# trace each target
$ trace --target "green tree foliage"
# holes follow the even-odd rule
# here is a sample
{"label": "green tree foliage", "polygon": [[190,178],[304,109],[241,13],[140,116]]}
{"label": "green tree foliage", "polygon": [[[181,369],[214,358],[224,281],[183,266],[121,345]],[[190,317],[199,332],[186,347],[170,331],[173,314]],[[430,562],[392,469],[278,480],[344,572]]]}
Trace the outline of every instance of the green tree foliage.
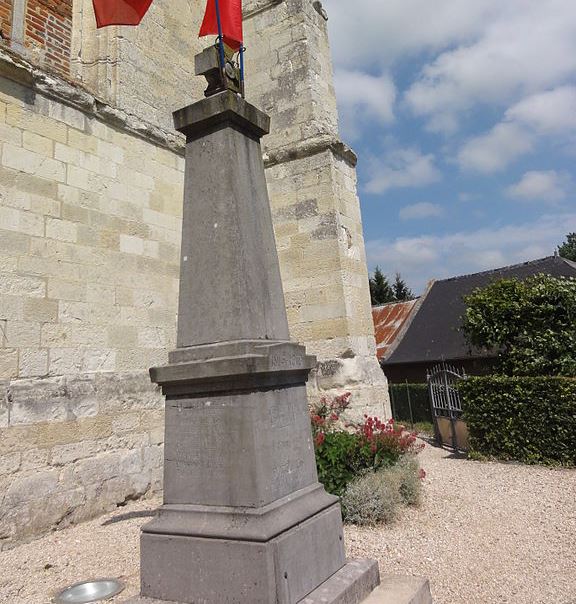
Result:
{"label": "green tree foliage", "polygon": [[371,299],[372,305],[377,305],[395,301],[393,290],[388,281],[387,277],[382,272],[380,268],[376,266],[373,277],[369,280]]}
{"label": "green tree foliage", "polygon": [[414,299],[413,291],[407,286],[406,282],[402,278],[398,271],[395,275],[395,280],[392,286],[393,291],[394,295],[396,301],[406,301]]}
{"label": "green tree foliage", "polygon": [[568,234],[564,243],[558,247],[558,254],[562,257],[569,260],[576,262],[576,233],[573,232]]}
{"label": "green tree foliage", "polygon": [[403,301],[415,299],[413,293],[401,276],[400,273],[396,273],[395,280],[391,286],[387,277],[382,272],[380,268],[376,266],[373,277],[369,279],[371,302],[373,306],[375,306],[391,302]]}
{"label": "green tree foliage", "polygon": [[463,322],[463,330],[469,344],[481,349],[498,351],[501,372],[508,375],[529,376],[576,376],[576,279],[539,274],[521,281],[514,279],[504,279],[473,291],[465,300],[467,307]]}

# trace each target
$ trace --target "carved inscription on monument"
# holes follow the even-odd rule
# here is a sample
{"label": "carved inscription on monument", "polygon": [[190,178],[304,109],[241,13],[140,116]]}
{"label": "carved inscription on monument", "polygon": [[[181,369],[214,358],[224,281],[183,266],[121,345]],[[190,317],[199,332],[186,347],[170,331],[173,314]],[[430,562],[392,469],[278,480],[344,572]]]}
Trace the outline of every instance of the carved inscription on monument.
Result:
{"label": "carved inscription on monument", "polygon": [[302,368],[303,364],[303,360],[301,355],[285,351],[281,351],[277,352],[273,352],[270,356],[270,368],[274,370],[283,369],[295,369]]}

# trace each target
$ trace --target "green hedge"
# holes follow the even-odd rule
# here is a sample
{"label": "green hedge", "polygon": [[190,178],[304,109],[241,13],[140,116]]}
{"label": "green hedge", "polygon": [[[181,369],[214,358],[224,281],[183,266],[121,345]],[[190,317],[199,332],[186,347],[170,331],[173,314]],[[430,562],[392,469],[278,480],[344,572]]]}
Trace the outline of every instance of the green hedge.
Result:
{"label": "green hedge", "polygon": [[423,422],[428,422],[432,423],[432,419],[427,384],[416,383],[389,384],[389,389],[393,416],[396,421],[408,423],[411,421],[410,406],[412,407],[412,416],[414,423]]}
{"label": "green hedge", "polygon": [[557,377],[518,377],[491,376],[487,377],[471,377],[458,384],[462,397],[464,417],[469,430],[471,450],[486,456],[529,463],[547,463],[567,465],[576,465],[576,379]]}

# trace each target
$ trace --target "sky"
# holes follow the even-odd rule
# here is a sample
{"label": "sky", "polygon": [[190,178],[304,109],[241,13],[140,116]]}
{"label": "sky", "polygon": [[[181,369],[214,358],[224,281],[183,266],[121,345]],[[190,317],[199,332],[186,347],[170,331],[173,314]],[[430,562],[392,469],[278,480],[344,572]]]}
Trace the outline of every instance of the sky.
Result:
{"label": "sky", "polygon": [[576,230],[576,0],[323,0],[327,11],[342,139],[358,153],[358,182],[369,271],[377,265],[389,276],[399,271],[416,294],[421,292],[429,280],[476,272],[551,255],[569,232]]}

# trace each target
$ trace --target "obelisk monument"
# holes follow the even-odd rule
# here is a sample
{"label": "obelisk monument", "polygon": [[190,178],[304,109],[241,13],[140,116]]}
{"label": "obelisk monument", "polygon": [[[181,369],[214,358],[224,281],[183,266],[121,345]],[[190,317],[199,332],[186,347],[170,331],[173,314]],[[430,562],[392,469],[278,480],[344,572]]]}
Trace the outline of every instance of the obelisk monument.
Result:
{"label": "obelisk monument", "polygon": [[227,85],[218,86],[213,48],[197,56],[197,73],[207,75],[210,96],[174,113],[175,127],[186,136],[186,157],[177,348],[169,354],[169,365],[151,369],[152,380],[161,385],[166,398],[165,425],[164,500],[156,518],[142,528],[141,553],[141,602],[160,601],[211,604],[308,604],[362,601],[379,582],[377,563],[369,560],[346,563],[339,500],[326,492],[318,481],[307,407],[305,383],[316,358],[307,355],[304,347],[290,341],[259,139],[269,131],[269,118]]}

